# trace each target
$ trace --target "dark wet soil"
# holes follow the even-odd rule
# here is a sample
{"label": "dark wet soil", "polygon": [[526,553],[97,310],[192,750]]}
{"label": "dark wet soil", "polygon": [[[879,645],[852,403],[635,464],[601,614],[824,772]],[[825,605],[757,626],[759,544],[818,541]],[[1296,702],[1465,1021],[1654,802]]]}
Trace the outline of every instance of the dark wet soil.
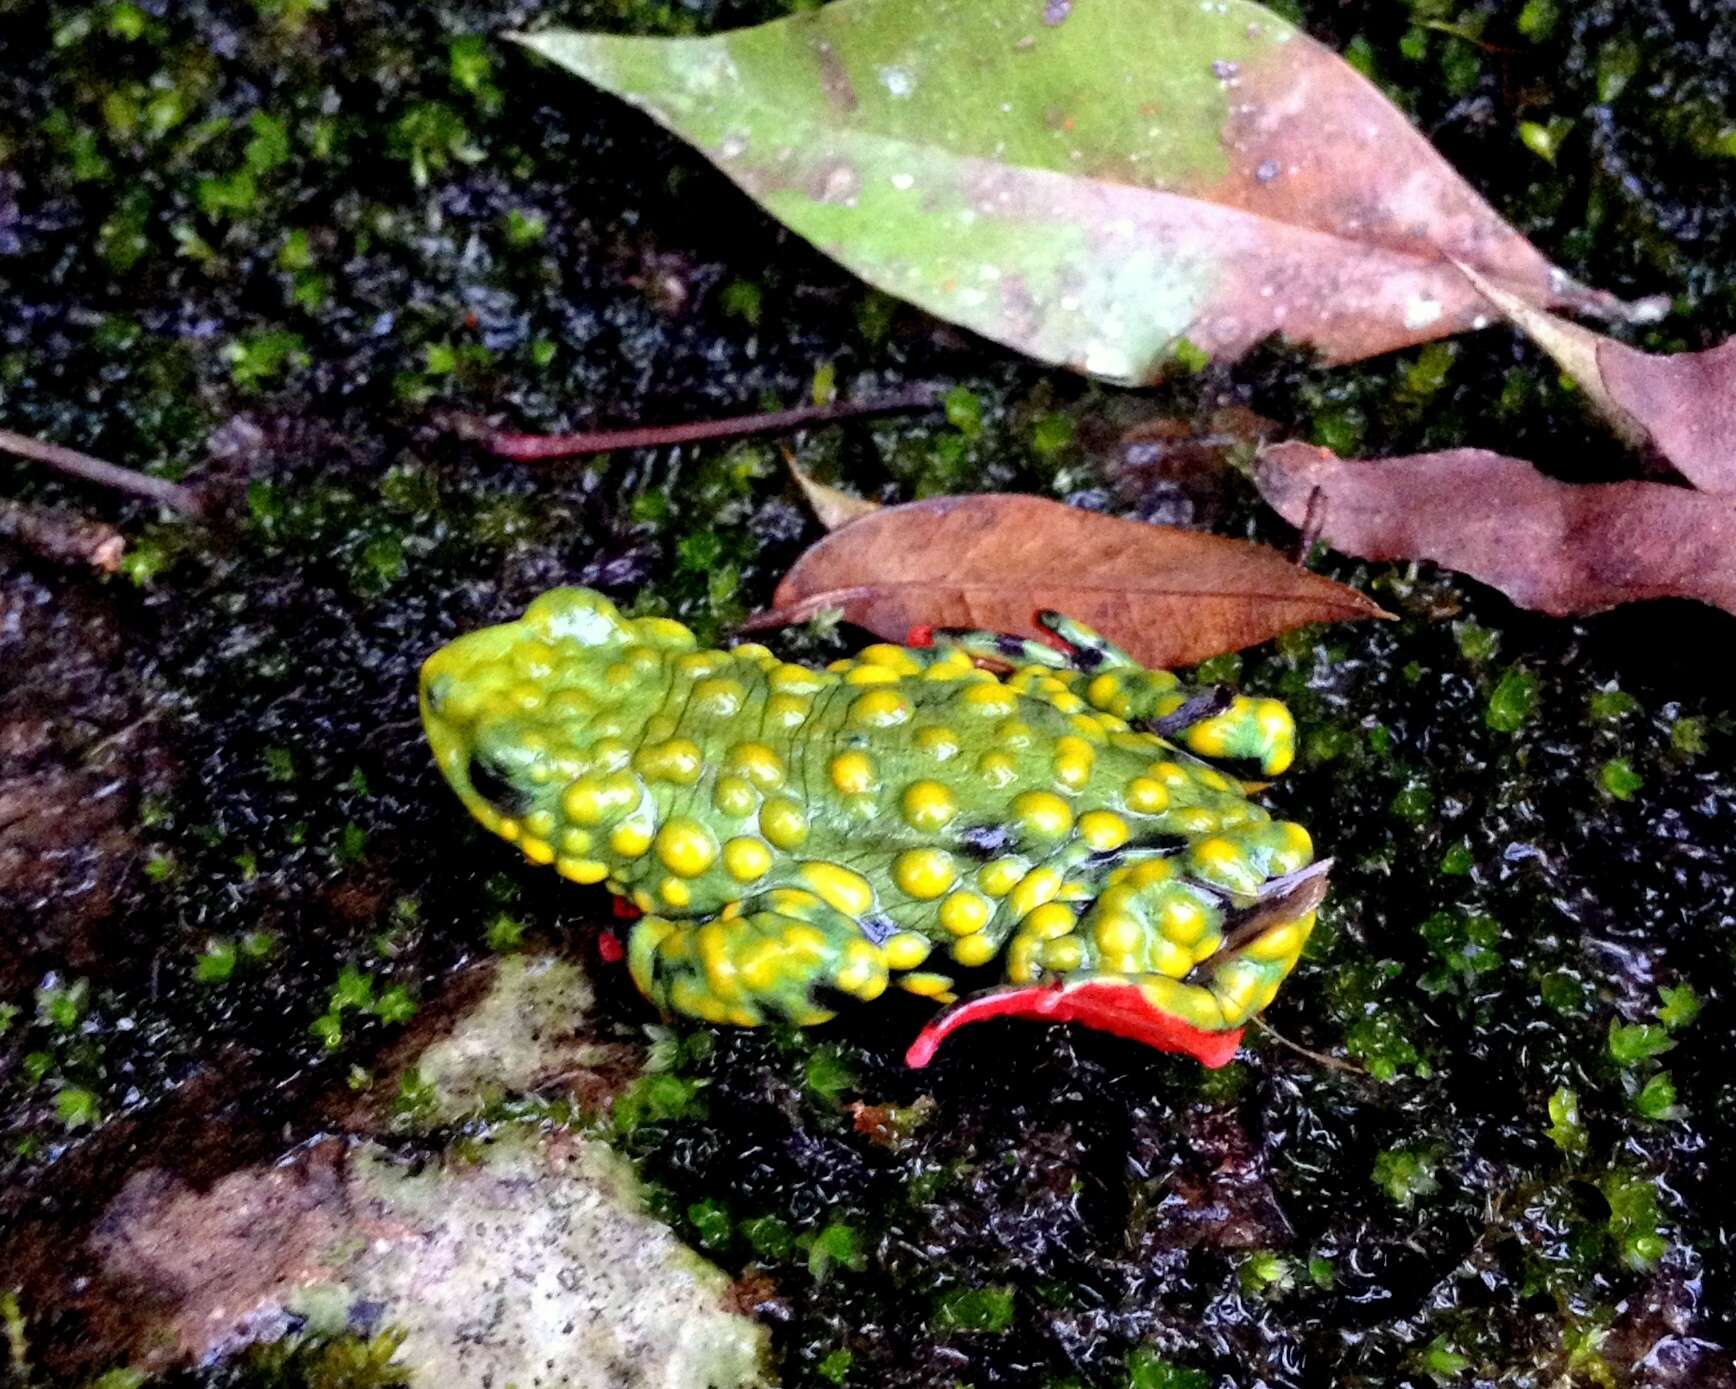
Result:
{"label": "dark wet soil", "polygon": [[[803,464],[882,499],[1005,487],[1291,542],[1204,453],[1122,442],[1129,424],[1249,406],[1287,433],[1357,452],[1493,444],[1580,479],[1633,469],[1545,363],[1503,331],[1336,373],[1276,353],[1136,397],[1034,369],[857,287],[639,117],[477,35],[553,20],[676,33],[757,18],[749,5],[427,5],[401,0],[72,4],[0,0],[0,415],[7,425],[183,479],[211,498],[213,522],[195,526],[1,462],[0,492],[115,522],[131,543],[117,578],[0,547],[0,1285],[16,1289],[37,1380],[99,1365],[115,1324],[59,1302],[81,1233],[133,1167],[177,1153],[200,1184],[333,1123],[332,1094],[395,1086],[388,1050],[461,965],[522,936],[558,942],[598,964],[605,1029],[635,1039],[651,1016],[595,951],[605,900],[517,863],[472,827],[434,777],[412,716],[414,667],[434,644],[573,580],[723,635],[816,533],[769,446],[680,450],[542,467],[489,462],[444,428],[446,412],[493,413],[530,428],[672,421],[803,401],[822,366],[851,397],[920,379],[969,389],[983,418],[848,426],[800,440]],[[1404,620],[1293,637],[1239,663],[1243,683],[1290,699],[1308,738],[1302,764],[1273,795],[1340,863],[1320,942],[1268,1018],[1276,1033],[1361,1068],[1347,1075],[1256,1034],[1241,1063],[1218,1075],[1098,1037],[1007,1025],[964,1036],[921,1076],[898,1061],[923,1009],[889,1003],[805,1038],[677,1025],[671,1072],[618,1108],[612,1128],[685,1238],[747,1280],[790,1385],[1722,1384],[1732,1380],[1736,1212],[1720,1178],[1736,1121],[1736,1056],[1720,1011],[1731,990],[1733,767],[1724,616],[1664,605],[1575,625],[1538,620],[1436,573],[1362,569],[1325,559]],[[1673,293],[1680,311],[1642,341],[1697,347],[1736,333],[1735,11],[1717,1],[1317,3],[1284,7],[1373,72],[1506,215],[1582,279],[1625,294]],[[1568,121],[1551,165],[1520,141],[1519,122]]]}

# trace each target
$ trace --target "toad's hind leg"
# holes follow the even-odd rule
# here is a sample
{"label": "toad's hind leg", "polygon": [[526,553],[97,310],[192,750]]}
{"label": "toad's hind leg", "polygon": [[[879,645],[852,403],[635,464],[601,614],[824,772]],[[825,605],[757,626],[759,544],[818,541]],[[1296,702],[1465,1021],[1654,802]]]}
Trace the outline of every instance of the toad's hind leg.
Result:
{"label": "toad's hind leg", "polygon": [[[1125,878],[1107,888],[1079,926],[1081,965],[1066,976],[1070,986],[1095,977],[1120,976],[1136,983],[1152,1007],[1210,1032],[1238,1027],[1270,1004],[1279,987],[1297,963],[1312,929],[1324,878],[1293,891],[1288,876],[1275,879],[1277,899],[1263,904],[1258,893],[1247,896],[1240,907],[1213,887],[1177,875],[1171,860],[1152,860],[1133,867]],[[1238,930],[1238,921],[1258,918],[1257,931]]]}
{"label": "toad's hind leg", "polygon": [[1311,850],[1300,827],[1264,821],[1204,840],[1184,857],[1148,858],[1114,871],[1082,918],[1058,900],[1038,907],[1021,920],[1007,948],[1009,987],[968,998],[927,1027],[908,1056],[912,1064],[924,1065],[942,1039],[958,1027],[989,1016],[1021,1016],[1078,1022],[1221,1066],[1234,1055],[1242,1024],[1265,1007],[1297,962],[1316,921],[1314,913],[1324,892],[1326,864],[1303,871]]}
{"label": "toad's hind leg", "polygon": [[660,1008],[716,1022],[752,1026],[777,1019],[801,1026],[824,1022],[835,1015],[827,1003],[840,995],[865,1000],[877,997],[888,987],[889,951],[896,966],[901,942],[895,935],[884,947],[871,941],[858,924],[808,892],[782,889],[763,894],[736,915],[689,922],[648,915],[635,924],[629,943],[629,968],[640,990]]}

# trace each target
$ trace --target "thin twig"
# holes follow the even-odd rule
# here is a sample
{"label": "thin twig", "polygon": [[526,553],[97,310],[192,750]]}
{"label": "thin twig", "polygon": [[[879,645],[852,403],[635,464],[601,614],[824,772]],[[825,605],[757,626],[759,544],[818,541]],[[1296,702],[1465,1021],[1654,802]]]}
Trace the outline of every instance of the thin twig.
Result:
{"label": "thin twig", "polygon": [[63,446],[36,439],[0,428],[0,450],[39,463],[84,480],[151,499],[190,516],[200,515],[203,509],[198,493],[184,485],[112,464]]}
{"label": "thin twig", "polygon": [[475,421],[457,421],[460,432],[479,441],[493,454],[522,461],[541,461],[682,444],[762,437],[846,420],[918,412],[940,407],[941,395],[934,387],[922,386],[877,399],[797,408],[774,412],[673,425],[594,431],[564,436],[544,436],[498,430]]}
{"label": "thin twig", "polygon": [[1489,42],[1463,26],[1440,20],[1422,20],[1421,27],[1431,29],[1464,42],[1485,52],[1510,56],[1517,56],[1521,51],[1511,47],[1499,45]]}
{"label": "thin twig", "polygon": [[1303,1047],[1280,1034],[1261,1018],[1256,1016],[1252,1021],[1255,1027],[1269,1037],[1300,1055],[1324,1067],[1357,1076],[1367,1076],[1366,1070],[1358,1065]]}

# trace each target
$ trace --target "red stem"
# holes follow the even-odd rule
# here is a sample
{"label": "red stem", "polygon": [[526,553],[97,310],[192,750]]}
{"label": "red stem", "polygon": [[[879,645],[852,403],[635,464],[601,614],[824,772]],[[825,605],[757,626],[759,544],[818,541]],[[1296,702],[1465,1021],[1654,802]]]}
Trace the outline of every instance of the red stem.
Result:
{"label": "red stem", "polygon": [[881,399],[802,407],[774,412],[673,425],[594,431],[571,435],[549,436],[489,430],[481,436],[483,444],[495,455],[523,461],[540,461],[691,443],[759,437],[852,419],[917,412],[936,408],[942,399],[934,388],[922,385]]}

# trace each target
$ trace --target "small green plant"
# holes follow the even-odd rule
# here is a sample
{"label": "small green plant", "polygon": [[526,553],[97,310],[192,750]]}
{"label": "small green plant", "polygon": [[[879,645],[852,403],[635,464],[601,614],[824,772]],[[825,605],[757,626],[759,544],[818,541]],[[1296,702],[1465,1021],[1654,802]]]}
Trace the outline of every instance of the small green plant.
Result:
{"label": "small green plant", "polygon": [[867,1256],[860,1233],[850,1224],[841,1220],[834,1220],[812,1236],[808,1246],[808,1271],[817,1283],[826,1281],[834,1268],[840,1267],[857,1273],[867,1267]]}
{"label": "small green plant", "polygon": [[38,1018],[60,1033],[70,1033],[76,1030],[89,1012],[91,991],[88,979],[80,978],[64,985],[54,983],[52,976],[37,992],[36,998]]}
{"label": "small green plant", "polygon": [[1625,1024],[1612,1018],[1608,1034],[1607,1047],[1610,1058],[1624,1068],[1661,1055],[1674,1048],[1675,1042],[1666,1027],[1649,1023]]}
{"label": "small green plant", "polygon": [[1673,1033],[1690,1026],[1699,1016],[1702,1004],[1692,985],[1683,984],[1678,986],[1666,986],[1659,989],[1660,1003],[1653,1013],[1667,1030]]}
{"label": "small green plant", "polygon": [[824,1105],[833,1106],[839,1103],[843,1094],[858,1085],[858,1077],[843,1057],[841,1050],[833,1044],[824,1044],[814,1049],[807,1059],[804,1068],[804,1084],[809,1094]]}
{"label": "small green plant", "polygon": [[94,1127],[101,1119],[100,1101],[93,1092],[81,1086],[68,1084],[55,1094],[55,1111],[63,1127],[70,1131],[83,1127]]}
{"label": "small green plant", "polygon": [[1250,1255],[1238,1269],[1238,1280],[1244,1295],[1275,1299],[1280,1298],[1295,1286],[1296,1270],[1292,1261],[1272,1250],[1261,1250]]}
{"label": "small green plant", "polygon": [[1615,758],[1607,761],[1599,768],[1598,778],[1601,788],[1614,799],[1625,801],[1630,800],[1644,786],[1644,779],[1632,766],[1626,758]]}
{"label": "small green plant", "polygon": [[233,974],[239,959],[239,952],[235,942],[228,938],[210,938],[195,963],[194,976],[197,982],[208,985],[214,985],[227,982]]}
{"label": "small green plant", "polygon": [[1203,1371],[1174,1364],[1165,1359],[1153,1348],[1142,1346],[1130,1352],[1127,1362],[1126,1389],[1211,1389],[1212,1377]]}
{"label": "small green plant", "polygon": [[1436,1336],[1417,1355],[1416,1361],[1418,1368],[1439,1382],[1446,1383],[1456,1380],[1470,1368],[1472,1363],[1468,1357],[1456,1350],[1445,1336]]}
{"label": "small green plant", "polygon": [[1497,732],[1514,733],[1530,719],[1535,710],[1539,691],[1539,682],[1536,676],[1515,666],[1505,672],[1490,697],[1485,713],[1485,721],[1488,727]]}
{"label": "small green plant", "polygon": [[1642,1174],[1617,1172],[1607,1175],[1601,1187],[1610,1208],[1608,1227],[1624,1263],[1638,1271],[1646,1271],[1655,1265],[1669,1249],[1669,1241],[1662,1233],[1656,1186],[1652,1179]]}
{"label": "small green plant", "polygon": [[690,1204],[687,1209],[687,1217],[701,1246],[714,1251],[722,1251],[731,1243],[735,1226],[727,1205],[713,1198],[706,1198]]}
{"label": "small green plant", "polygon": [[957,1331],[997,1334],[1007,1331],[1013,1324],[1015,1313],[1014,1293],[1010,1287],[993,1286],[989,1287],[952,1289],[937,1296],[930,1324],[935,1331],[941,1333]]}
{"label": "small green plant", "polygon": [[1385,1150],[1377,1156],[1373,1174],[1374,1181],[1401,1209],[1410,1209],[1418,1199],[1433,1194],[1438,1188],[1435,1158],[1430,1154],[1415,1150]]}
{"label": "small green plant", "polygon": [[1580,1117],[1578,1096],[1571,1088],[1561,1087],[1552,1094],[1548,1102],[1548,1113],[1551,1123],[1546,1132],[1551,1141],[1563,1152],[1571,1156],[1582,1154],[1587,1146],[1587,1138]]}
{"label": "small green plant", "polygon": [[1632,1096],[1632,1108],[1638,1116],[1654,1122],[1663,1122],[1682,1118],[1683,1111],[1677,1103],[1677,1092],[1672,1078],[1667,1071],[1659,1071],[1648,1078]]}

